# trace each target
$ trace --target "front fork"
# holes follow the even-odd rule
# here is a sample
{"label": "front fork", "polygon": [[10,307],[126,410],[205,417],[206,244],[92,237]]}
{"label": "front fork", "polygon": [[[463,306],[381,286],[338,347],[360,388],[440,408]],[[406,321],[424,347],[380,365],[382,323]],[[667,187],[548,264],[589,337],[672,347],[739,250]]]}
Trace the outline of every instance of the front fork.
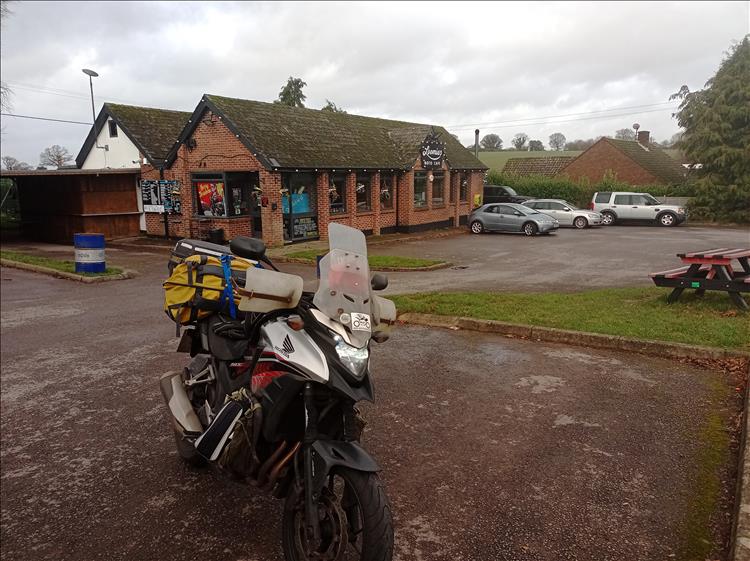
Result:
{"label": "front fork", "polygon": [[312,383],[306,382],[303,393],[305,412],[305,427],[303,455],[304,465],[304,479],[305,503],[304,507],[306,536],[316,543],[320,541],[320,526],[318,512],[318,497],[313,485],[314,469],[312,451],[312,446],[318,437],[318,413],[314,399]]}

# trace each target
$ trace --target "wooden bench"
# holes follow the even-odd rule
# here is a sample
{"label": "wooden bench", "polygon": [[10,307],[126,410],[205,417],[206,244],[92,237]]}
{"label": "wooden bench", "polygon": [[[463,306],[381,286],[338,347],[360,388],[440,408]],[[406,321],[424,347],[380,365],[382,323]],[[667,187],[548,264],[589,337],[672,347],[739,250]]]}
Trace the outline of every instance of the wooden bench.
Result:
{"label": "wooden bench", "polygon": [[[689,288],[696,290],[696,295],[703,296],[706,290],[726,291],[735,305],[745,311],[749,308],[741,293],[750,292],[750,265],[747,261],[750,257],[750,249],[738,248],[719,248],[700,252],[676,254],[687,265],[675,269],[654,273],[649,275],[657,286],[674,288],[668,297],[669,304],[677,301],[684,290]],[[739,261],[741,270],[734,270],[731,263],[735,260]]]}

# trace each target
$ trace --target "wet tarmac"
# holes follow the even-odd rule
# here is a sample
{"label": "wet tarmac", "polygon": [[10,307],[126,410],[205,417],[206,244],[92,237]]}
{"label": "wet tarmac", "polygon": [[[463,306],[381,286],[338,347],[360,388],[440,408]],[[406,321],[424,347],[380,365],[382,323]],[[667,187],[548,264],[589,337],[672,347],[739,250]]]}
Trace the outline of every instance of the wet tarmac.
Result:
{"label": "wet tarmac", "polygon": [[[666,361],[625,354],[527,342],[468,332],[399,327],[391,340],[372,351],[377,403],[363,407],[369,423],[363,441],[380,463],[396,519],[396,560],[659,560],[684,558],[687,519],[696,491],[696,470],[706,445],[701,436],[710,416],[729,428],[741,404],[733,384],[721,374]],[[280,558],[280,502],[206,471],[188,469],[178,460],[157,383],[160,373],[183,365],[184,357],[175,353],[174,326],[162,311],[161,283],[166,269],[161,252],[124,252],[115,260],[142,272],[134,279],[90,286],[2,267],[1,455],[2,557],[9,560],[217,560],[272,561]],[[725,510],[715,510],[714,559],[724,555],[730,522]],[[733,490],[734,456],[726,452],[719,463],[725,499]]]}

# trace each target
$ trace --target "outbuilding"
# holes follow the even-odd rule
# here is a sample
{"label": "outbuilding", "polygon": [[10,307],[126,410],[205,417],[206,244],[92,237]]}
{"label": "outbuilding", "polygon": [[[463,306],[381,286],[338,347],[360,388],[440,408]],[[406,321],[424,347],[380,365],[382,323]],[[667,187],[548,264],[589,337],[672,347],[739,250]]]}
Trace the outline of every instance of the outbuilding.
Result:
{"label": "outbuilding", "polygon": [[340,222],[374,235],[400,231],[409,232],[465,224],[473,205],[480,201],[486,167],[442,127],[209,95],[204,95],[163,162],[149,159],[141,164],[141,185],[148,234],[163,235],[166,213],[169,236],[204,237],[221,229],[228,239],[240,234],[261,237],[269,246],[327,237],[329,223]]}

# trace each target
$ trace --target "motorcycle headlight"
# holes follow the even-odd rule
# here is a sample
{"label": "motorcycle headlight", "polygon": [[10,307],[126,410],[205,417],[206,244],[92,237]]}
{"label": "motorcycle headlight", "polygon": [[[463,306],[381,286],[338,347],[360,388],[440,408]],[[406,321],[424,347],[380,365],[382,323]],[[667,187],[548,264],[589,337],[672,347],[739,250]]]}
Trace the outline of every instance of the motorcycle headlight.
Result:
{"label": "motorcycle headlight", "polygon": [[335,335],[334,339],[336,343],[335,349],[340,360],[348,369],[353,375],[359,378],[363,375],[368,363],[369,355],[369,351],[366,346],[360,349],[349,345],[338,335]]}

